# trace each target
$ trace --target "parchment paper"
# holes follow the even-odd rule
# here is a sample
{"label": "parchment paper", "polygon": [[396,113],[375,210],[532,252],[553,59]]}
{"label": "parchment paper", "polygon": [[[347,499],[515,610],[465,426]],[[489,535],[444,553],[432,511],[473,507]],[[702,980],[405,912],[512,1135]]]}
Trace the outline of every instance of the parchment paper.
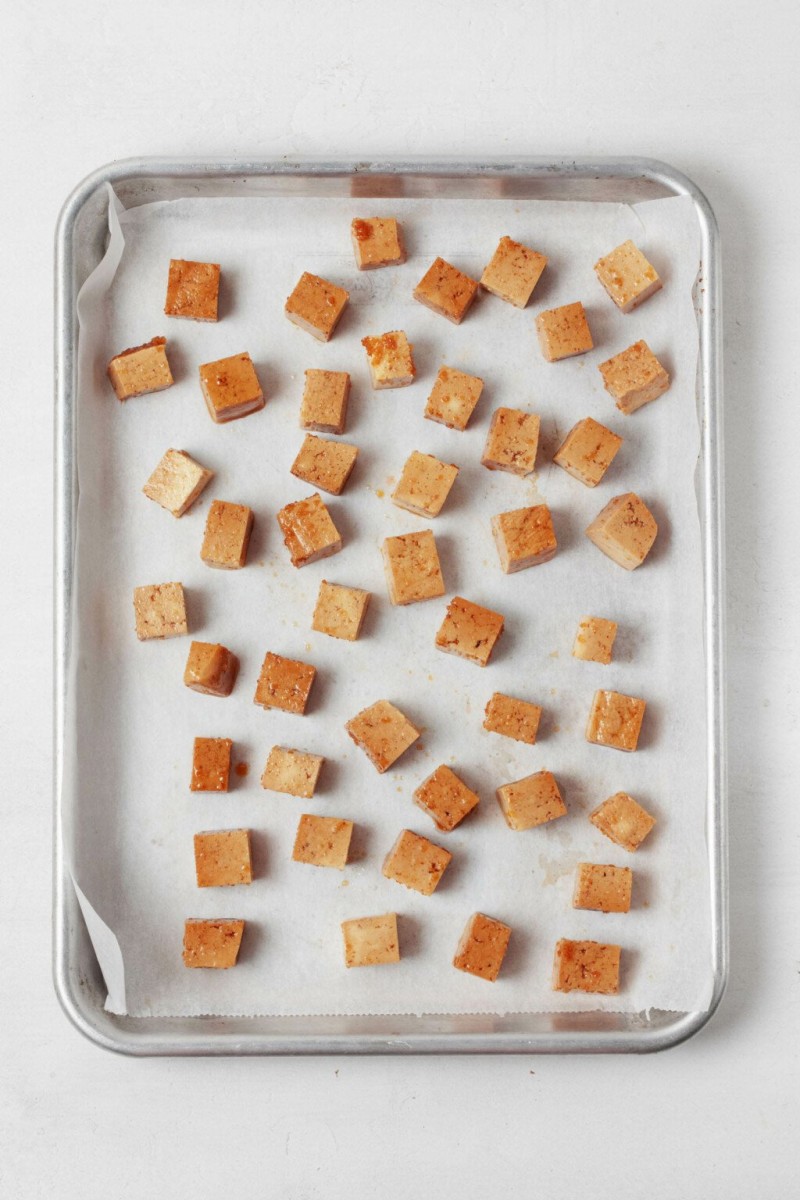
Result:
{"label": "parchment paper", "polygon": [[[108,1008],[135,1015],[480,1012],[595,1009],[703,1009],[710,998],[709,888],[704,823],[706,781],[700,534],[693,478],[699,446],[695,391],[698,339],[693,300],[700,245],[690,200],[670,199],[637,205],[456,200],[219,199],[156,203],[121,213],[111,196],[109,253],[81,293],[77,582],[67,768],[68,852],[109,990]],[[297,571],[290,564],[274,517],[279,507],[312,491],[288,472],[303,436],[297,420],[305,368],[350,370],[354,384],[345,439],[360,446],[359,462],[343,496],[328,503],[345,543],[340,555]],[[413,301],[411,290],[438,253],[476,278],[504,233],[546,252],[551,262],[524,312],[484,293],[458,328]],[[225,643],[241,657],[240,678],[229,700],[196,695],[181,683],[190,638],[138,643],[133,626],[132,588],[176,579],[186,586],[191,637]],[[402,609],[389,605],[379,556],[382,538],[429,525],[435,530],[448,597]],[[659,537],[644,567],[628,574],[590,545],[582,530],[612,495],[639,491],[659,520]],[[554,943],[561,936],[619,942],[625,951],[618,997],[561,996],[549,989]],[[492,514],[543,500],[553,511],[560,551],[550,563],[510,576],[502,574],[489,528]],[[210,421],[197,383],[198,364],[247,349],[269,398],[263,412],[223,427]],[[603,387],[596,365],[643,336],[669,369],[669,393],[629,418],[619,413]],[[421,744],[380,777],[342,729],[347,718],[385,696],[425,729]],[[479,461],[492,410],[500,405],[531,409],[543,418],[539,468],[529,480],[483,469]],[[487,670],[437,651],[432,641],[453,593],[503,612],[507,629]],[[256,879],[250,888],[197,889],[191,839],[196,831],[241,826],[253,830]],[[594,278],[592,263],[630,236],[658,266],[665,289],[630,316],[619,313]],[[590,414],[625,436],[624,446],[600,487],[588,489],[551,464],[552,453],[574,421]],[[162,312],[170,257],[222,263],[221,321],[213,325],[166,319]],[[461,466],[460,475],[441,516],[430,523],[394,507],[389,497],[407,455],[416,448]],[[508,830],[493,795],[496,786],[544,768],[554,771],[568,804],[568,816],[524,834]],[[382,858],[404,826],[445,844],[455,857],[435,896],[424,898],[382,877]],[[348,287],[352,301],[331,343],[322,345],[286,321],[282,304],[304,269]],[[210,570],[198,558],[206,514],[213,497],[248,504],[256,513],[248,566],[237,573]],[[140,489],[167,447],[183,448],[218,474],[199,502],[179,521],[143,496]],[[112,354],[163,333],[177,384],[164,392],[118,404],[104,374]],[[630,755],[585,743],[584,724],[598,686],[644,697],[648,705],[639,751]],[[252,704],[256,680],[266,650],[313,662],[319,673],[306,717],[266,711]],[[183,923],[189,917],[244,917],[248,923],[238,966],[231,971],[188,971],[180,961]],[[507,922],[514,930],[500,979],[493,986],[451,968],[461,928],[476,909]],[[481,796],[480,808],[452,833],[440,835],[411,799],[412,790],[441,762],[450,763]],[[292,843],[302,811],[354,819],[353,860],[343,873],[292,863]],[[344,969],[341,920],[397,910],[403,959],[395,967]],[[373,599],[362,637],[352,645],[311,632],[311,617],[321,578],[370,589]],[[461,434],[422,418],[425,401],[442,362],[482,375],[486,387],[469,429]],[[571,908],[575,865],[582,860],[634,867],[634,909],[627,915],[604,915]],[[543,361],[534,333],[536,311],[582,298],[597,348],[583,357],[552,365]],[[403,220],[410,260],[400,268],[358,274],[349,243],[350,218],[385,214]],[[658,817],[657,829],[634,856],[615,846],[589,824],[588,811],[618,789],[629,791]],[[372,393],[360,338],[403,328],[414,345],[419,379],[408,389]],[[319,792],[310,802],[263,791],[258,779],[275,743],[321,753],[327,758]],[[192,794],[188,789],[193,737],[233,737],[235,761],[250,764],[227,795]],[[533,748],[483,731],[483,709],[494,690],[543,704],[540,738]],[[578,662],[570,652],[578,620],[589,613],[620,623],[613,665]]]}

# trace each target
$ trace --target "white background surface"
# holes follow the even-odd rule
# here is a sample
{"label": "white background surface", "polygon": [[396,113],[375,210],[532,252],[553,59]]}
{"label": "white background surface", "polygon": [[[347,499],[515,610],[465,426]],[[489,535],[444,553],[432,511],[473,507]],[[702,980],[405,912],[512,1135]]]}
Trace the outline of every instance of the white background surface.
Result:
{"label": "white background surface", "polygon": [[[133,9],[91,2],[80,6],[0,6],[4,60],[0,81],[4,167],[0,214],[8,230],[3,256],[2,500],[4,513],[2,615],[3,836],[0,840],[3,944],[0,984],[0,1186],[13,1197],[327,1197],[482,1196],[508,1190],[551,1197],[779,1197],[796,1189],[800,973],[798,887],[797,485],[798,401],[797,340],[797,8],[770,0],[742,17],[730,3],[468,3],[353,4],[140,3]],[[649,154],[685,170],[706,190],[720,220],[725,254],[733,968],[728,994],[709,1029],[684,1046],[653,1059],[129,1061],[106,1055],[80,1039],[60,1013],[50,983],[51,244],[58,207],[73,183],[105,160],[138,154],[442,154]]]}

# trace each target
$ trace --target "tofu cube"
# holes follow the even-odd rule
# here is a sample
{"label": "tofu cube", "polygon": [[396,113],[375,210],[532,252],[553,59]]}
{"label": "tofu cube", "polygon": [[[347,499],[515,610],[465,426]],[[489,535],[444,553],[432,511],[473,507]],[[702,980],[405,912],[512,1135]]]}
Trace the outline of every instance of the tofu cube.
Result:
{"label": "tofu cube", "polygon": [[589,814],[589,819],[598,830],[616,844],[634,853],[651,831],[656,822],[654,817],[650,814],[629,795],[623,792],[618,792],[607,799]]}
{"label": "tofu cube", "polygon": [[485,730],[531,745],[535,744],[542,711],[540,706],[497,692],[492,695],[486,707],[483,725]]}
{"label": "tofu cube", "polygon": [[155,337],[145,344],[125,350],[110,360],[107,369],[107,374],[118,399],[122,401],[138,396],[166,389],[174,383],[166,353],[166,339],[162,337]]}
{"label": "tofu cube", "polygon": [[142,489],[143,493],[177,518],[181,517],[191,506],[214,476],[214,472],[200,465],[183,450],[168,449],[147,481]]}
{"label": "tofu cube", "polygon": [[662,283],[654,267],[631,240],[627,240],[606,256],[599,259],[594,267],[596,275],[610,297],[622,312],[629,313],[640,304],[662,288]]}
{"label": "tofu cube", "polygon": [[345,289],[305,271],[285,303],[284,310],[290,321],[316,338],[325,342],[329,341],[349,300],[349,294]]}
{"label": "tofu cube", "polygon": [[618,627],[616,622],[601,618],[588,616],[581,619],[576,634],[572,651],[573,656],[584,661],[591,661],[607,665],[611,662],[613,646]]}
{"label": "tofu cube", "polygon": [[626,414],[630,414],[665,393],[670,386],[670,376],[643,339],[598,366],[605,388],[615,398],[617,409]]}
{"label": "tofu cube", "polygon": [[467,374],[455,368],[443,365],[439,371],[433,388],[427,401],[424,416],[451,429],[462,431],[466,428],[483,390],[484,382],[481,378]]}
{"label": "tofu cube", "polygon": [[577,868],[573,902],[573,908],[605,912],[625,913],[630,912],[633,874],[630,868],[586,863],[579,863]]}
{"label": "tofu cube", "polygon": [[592,418],[587,417],[574,425],[555,454],[553,461],[570,475],[588,487],[594,487],[602,480],[623,442],[622,438]]}
{"label": "tofu cube", "polygon": [[179,581],[157,585],[148,585],[135,588],[133,598],[136,632],[138,640],[161,639],[184,635],[188,633],[188,626],[183,585]]}
{"label": "tofu cube", "polygon": [[399,962],[400,954],[396,913],[389,913],[384,915],[353,919],[343,922],[341,926],[344,940],[345,962],[347,967],[364,967]]}
{"label": "tofu cube", "polygon": [[300,413],[300,424],[303,429],[332,434],[342,434],[345,428],[351,382],[349,373],[312,369],[304,371],[305,381]]}
{"label": "tofu cube", "polygon": [[497,979],[507,950],[512,930],[510,926],[476,911],[470,918],[460,939],[453,962],[453,966],[464,972],[492,982]]}
{"label": "tofu cube", "polygon": [[210,415],[215,423],[224,423],[244,417],[262,409],[265,404],[265,398],[249,353],[245,352],[201,365],[199,369],[200,386]]}
{"label": "tofu cube", "polygon": [[316,674],[316,668],[309,664],[268,652],[264,658],[254,698],[254,703],[266,709],[274,708],[299,715],[305,714],[309,696]]}
{"label": "tofu cube", "polygon": [[526,476],[534,470],[537,453],[540,429],[540,417],[535,414],[513,409],[501,407],[494,412],[481,460],[482,464],[490,470],[503,470],[519,476]]}
{"label": "tofu cube", "polygon": [[554,362],[585,353],[593,349],[593,340],[588,324],[584,308],[580,301],[544,311],[536,317],[536,328],[541,351],[547,362]]}
{"label": "tofu cube", "polygon": [[344,640],[354,641],[358,639],[370,600],[370,593],[364,590],[336,584],[323,580],[320,587],[311,626],[315,631]]}
{"label": "tofu cube", "polygon": [[405,263],[407,257],[403,244],[401,228],[396,219],[390,218],[375,218],[367,219],[355,218],[351,224],[351,238],[358,270],[367,270]]}
{"label": "tofu cube", "polygon": [[479,797],[456,774],[449,766],[442,764],[413,792],[414,803],[429,815],[439,830],[445,832],[450,832],[479,804]]}
{"label": "tofu cube", "polygon": [[350,737],[365,754],[379,773],[383,773],[397,761],[422,734],[404,714],[387,700],[380,700],[362,711],[344,725]]}
{"label": "tofu cube", "polygon": [[429,529],[418,532],[386,538],[382,547],[385,574],[390,600],[393,605],[406,605],[442,596],[446,592],[433,533]]}
{"label": "tofu cube", "polygon": [[392,495],[392,500],[395,505],[421,516],[436,517],[440,512],[458,474],[459,468],[452,464],[445,463],[428,454],[414,450],[406,461],[399,481]]}
{"label": "tofu cube", "polygon": [[595,692],[586,730],[586,741],[628,752],[632,752],[636,750],[647,702],[641,699],[612,691],[599,690]]}
{"label": "tofu cube", "polygon": [[197,886],[201,888],[250,884],[253,878],[251,856],[250,833],[249,829],[227,829],[229,830],[201,832],[194,835],[194,845]]}
{"label": "tofu cube", "polygon": [[277,519],[283,535],[284,543],[289,551],[292,565],[299,568],[335,554],[342,549],[342,540],[328,509],[317,492],[309,497],[287,505],[277,513]]}
{"label": "tofu cube", "polygon": [[220,264],[171,259],[169,266],[167,291],[164,311],[167,316],[210,322],[218,321],[218,300],[220,280]]}
{"label": "tofu cube", "polygon": [[346,866],[354,822],[342,819],[304,814],[300,818],[294,844],[292,856],[294,861],[306,864],[342,870]]}
{"label": "tofu cube", "polygon": [[504,619],[502,615],[460,597],[456,596],[448,605],[445,617],[435,637],[435,645],[440,650],[460,656],[485,667],[489,661],[496,643],[503,631]]}
{"label": "tofu cube", "polygon": [[384,876],[408,888],[427,896],[434,892],[452,858],[451,852],[408,830],[403,830],[384,859],[382,870]]}
{"label": "tofu cube", "polygon": [[504,235],[500,240],[492,259],[483,272],[480,282],[485,289],[519,308],[525,308],[547,264],[547,257]]}
{"label": "tofu cube", "polygon": [[567,809],[553,774],[545,769],[517,781],[502,786],[496,790],[496,797],[509,828],[515,831],[524,831],[566,815]]}
{"label": "tofu cube", "polygon": [[305,799],[309,799],[313,797],[324,760],[321,756],[275,745],[270,752],[261,780],[261,786],[265,789]]}
{"label": "tofu cube", "polygon": [[586,530],[586,536],[606,555],[626,570],[634,570],[642,564],[650,551],[657,535],[658,527],[653,515],[639,496],[631,492],[614,497],[602,510]]}
{"label": "tofu cube", "polygon": [[553,990],[564,992],[576,991],[603,994],[616,994],[619,989],[620,946],[592,941],[575,941],[561,938],[556,944],[554,960]]}
{"label": "tofu cube", "polygon": [[364,337],[362,342],[367,354],[373,390],[398,388],[411,385],[415,381],[416,371],[413,356],[413,345],[409,343],[406,334],[402,331],[391,331],[380,335]]}
{"label": "tofu cube", "polygon": [[237,677],[240,663],[236,655],[222,645],[196,641],[192,640],[184,673],[184,684],[192,690],[207,695],[226,697],[230,695]]}
{"label": "tofu cube", "polygon": [[479,286],[478,282],[465,275],[438,256],[413,291],[413,295],[415,299],[436,313],[445,317],[455,324],[460,324],[476,296]]}
{"label": "tofu cube", "polygon": [[249,507],[223,501],[213,500],[208,513],[200,556],[203,561],[211,567],[222,569],[241,569],[245,564],[253,523],[253,512]]}
{"label": "tofu cube", "polygon": [[190,918],[185,923],[183,947],[183,962],[187,968],[202,968],[225,969],[233,967],[237,961],[245,926],[244,920],[230,919],[210,920],[206,919]]}
{"label": "tofu cube", "polygon": [[358,453],[358,447],[342,442],[334,442],[323,439],[308,433],[290,469],[294,476],[330,494],[340,495],[354,467]]}
{"label": "tofu cube", "polygon": [[542,504],[510,511],[494,516],[491,523],[494,538],[503,571],[507,573],[514,573],[548,561],[556,554],[557,542],[550,511],[547,505]]}
{"label": "tofu cube", "polygon": [[190,790],[194,792],[228,792],[231,760],[232,742],[231,738],[217,738],[195,737],[193,747],[193,757]]}

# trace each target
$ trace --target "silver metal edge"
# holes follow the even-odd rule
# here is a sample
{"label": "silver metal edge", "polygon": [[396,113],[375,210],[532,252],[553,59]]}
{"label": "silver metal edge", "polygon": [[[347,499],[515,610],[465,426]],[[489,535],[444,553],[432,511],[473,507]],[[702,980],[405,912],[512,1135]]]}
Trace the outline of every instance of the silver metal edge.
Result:
{"label": "silver metal edge", "polygon": [[[55,381],[55,491],[54,734],[53,977],[57,997],[68,1018],[92,1043],[136,1057],[156,1055],[407,1053],[650,1053],[680,1044],[704,1027],[718,1008],[728,977],[728,889],[724,704],[724,594],[722,418],[721,409],[721,299],[719,233],[709,200],[689,178],[663,162],[645,158],[546,159],[531,156],[510,161],[494,157],[479,164],[454,158],[357,162],[345,160],[198,160],[150,157],[115,161],[88,175],[67,198],[59,217],[56,234],[55,309],[56,368]],[[177,1031],[156,1035],[141,1033],[131,1018],[125,1030],[107,1013],[87,1005],[70,974],[68,954],[69,922],[78,919],[77,902],[69,885],[63,847],[62,768],[74,539],[74,394],[76,309],[70,272],[75,223],[88,199],[106,182],[114,186],[131,177],[209,177],[310,173],[322,175],[383,174],[551,176],[645,178],[693,200],[701,229],[705,300],[700,314],[705,526],[704,566],[706,578],[707,698],[709,720],[707,812],[711,882],[713,985],[711,1003],[707,1011],[680,1014],[662,1028],[604,1034],[601,1030],[524,1036],[518,1033],[414,1034],[402,1039],[379,1035],[282,1036],[227,1034],[186,1038]]]}

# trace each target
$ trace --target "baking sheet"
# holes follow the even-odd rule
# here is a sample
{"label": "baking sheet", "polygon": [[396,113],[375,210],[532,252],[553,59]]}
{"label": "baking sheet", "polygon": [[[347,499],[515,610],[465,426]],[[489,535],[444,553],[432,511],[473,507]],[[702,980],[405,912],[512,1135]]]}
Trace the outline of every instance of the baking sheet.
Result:
{"label": "baking sheet", "polygon": [[[109,1008],[138,1015],[535,1011],[557,1009],[702,1010],[709,1001],[710,919],[704,823],[705,786],[700,534],[692,481],[699,443],[694,394],[698,342],[691,292],[698,266],[698,238],[691,200],[670,199],[638,205],[448,200],[375,202],[278,199],[175,201],[125,212],[104,264],[82,292],[76,636],[67,770],[77,801],[68,851],[87,905],[121,950],[116,966],[96,943],[109,987]],[[381,538],[425,524],[389,503],[392,484],[411,449],[425,449],[463,468],[436,530],[448,589],[505,612],[508,630],[486,671],[432,648],[445,600],[392,610],[385,596],[379,549]],[[351,370],[354,394],[346,438],[361,446],[361,458],[344,496],[329,504],[346,539],[342,554],[296,573],[287,561],[273,514],[309,490],[287,472],[302,437],[296,423],[303,369],[314,366]],[[484,295],[461,327],[452,327],[411,300],[411,289],[437,252],[476,275],[506,231],[542,249],[552,259],[530,308],[522,312]],[[132,587],[178,577],[188,589],[192,635],[229,644],[243,660],[235,695],[223,702],[191,693],[180,682],[189,639],[139,645],[132,631]],[[644,569],[628,575],[602,556],[580,532],[611,496],[632,488],[645,496],[662,528]],[[620,941],[626,951],[622,994],[612,998],[554,995],[548,988],[553,945],[559,935]],[[543,499],[552,507],[561,549],[553,562],[514,577],[501,575],[489,528],[490,514]],[[210,423],[196,383],[196,364],[248,348],[270,399],[262,413],[224,428]],[[674,375],[670,393],[631,418],[621,417],[602,388],[595,364],[644,336]],[[344,734],[344,720],[383,695],[425,727],[424,742],[381,778]],[[533,481],[485,471],[478,463],[491,411],[499,404],[528,407],[542,415],[544,449]],[[191,837],[197,829],[251,826],[259,877],[250,889],[197,891]],[[209,258],[223,263],[222,321],[214,327],[168,320],[161,313],[169,257]],[[658,263],[666,289],[631,316],[618,313],[593,278],[592,262],[629,235]],[[627,438],[605,482],[592,492],[549,464],[549,454],[575,419],[593,414]],[[117,405],[103,375],[111,353],[164,332],[178,383],[167,392]],[[379,875],[383,855],[404,825],[442,841],[456,856],[434,898],[418,897]],[[183,447],[218,472],[200,503],[179,522],[141,496],[140,486],[168,445]],[[352,303],[332,343],[321,346],[284,320],[282,302],[304,268],[348,286]],[[249,566],[236,574],[212,572],[198,558],[206,507],[214,497],[252,504],[257,516]],[[571,813],[556,823],[518,835],[508,830],[492,797],[496,785],[545,767],[558,777]],[[640,751],[628,756],[584,743],[582,731],[593,691],[601,686],[643,695],[649,705]],[[249,920],[240,963],[234,972],[186,972],[179,959],[184,917],[230,915]],[[267,713],[251,704],[258,670],[266,649],[315,662],[320,673],[307,717]],[[356,859],[342,875],[291,863],[291,844],[301,811],[349,817],[357,822]],[[414,786],[442,761],[451,762],[483,798],[478,811],[450,835],[439,835],[409,798]],[[396,908],[404,958],[397,967],[346,972],[341,962],[340,920]],[[492,987],[449,966],[463,924],[475,908],[507,921],[515,929],[503,973]],[[576,912],[570,904],[574,865],[581,860],[632,864],[636,873],[635,910],[625,916]],[[309,622],[320,578],[369,588],[375,595],[362,640],[350,646],[312,633]],[[349,246],[349,219],[382,210],[404,220],[411,260],[402,268],[357,275]],[[581,359],[546,365],[535,343],[533,312],[578,298],[585,302],[598,349]],[[422,419],[424,401],[442,361],[483,375],[487,387],[469,430],[461,435]],[[257,779],[273,743],[321,752],[329,759],[322,789],[311,803],[262,791]],[[629,790],[659,817],[658,829],[634,857],[613,846],[585,820],[590,807],[619,789]],[[251,771],[226,797],[198,796],[188,792],[192,737],[230,735]],[[402,327],[416,345],[418,383],[400,392],[371,393],[360,337]],[[546,706],[537,746],[519,746],[481,730],[482,707],[495,689],[521,695]],[[577,619],[588,612],[619,619],[618,655],[611,667],[576,662],[569,653]],[[110,289],[106,288],[123,237],[126,247]]]}

